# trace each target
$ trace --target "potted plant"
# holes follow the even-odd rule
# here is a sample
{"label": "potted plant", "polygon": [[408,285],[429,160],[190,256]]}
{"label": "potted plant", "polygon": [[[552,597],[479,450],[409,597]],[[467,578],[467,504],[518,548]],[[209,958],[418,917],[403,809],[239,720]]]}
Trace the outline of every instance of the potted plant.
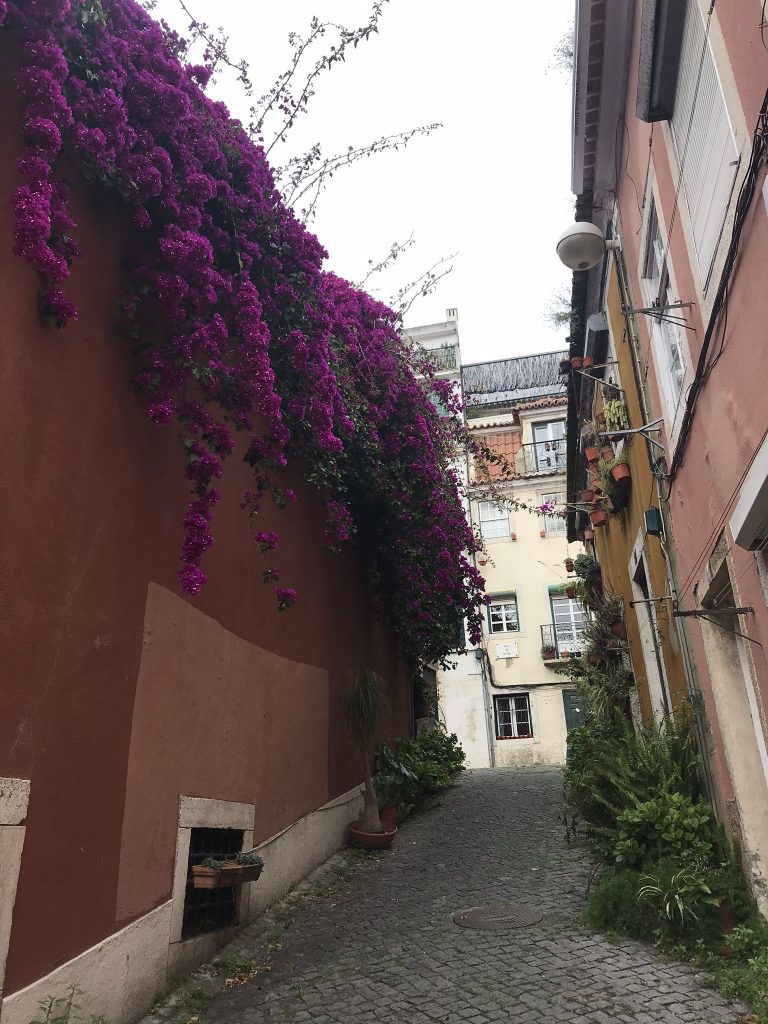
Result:
{"label": "potted plant", "polygon": [[566,597],[570,599],[575,599],[576,595],[576,588],[575,584],[573,585],[566,586],[564,592]]}
{"label": "potted plant", "polygon": [[192,873],[193,887],[197,889],[210,889],[227,888],[239,883],[242,872],[241,866],[234,860],[224,860],[211,857],[206,857],[199,865],[192,865]]}
{"label": "potted plant", "polygon": [[572,356],[570,360],[572,370],[581,370],[583,363],[583,359],[579,356]]}
{"label": "potted plant", "polygon": [[625,403],[620,399],[613,399],[604,403],[604,412],[606,428],[611,440],[616,440],[617,432],[629,430],[629,422]]}
{"label": "potted plant", "polygon": [[242,852],[237,855],[237,863],[241,866],[242,870],[240,878],[240,883],[245,883],[255,881],[259,878],[263,868],[263,859],[254,851]]}
{"label": "potted plant", "polygon": [[585,542],[590,542],[594,540],[594,531],[591,529],[585,529],[583,532],[583,538]]}
{"label": "potted plant", "polygon": [[408,754],[398,749],[394,749],[383,743],[376,754],[376,774],[374,778],[374,787],[378,799],[380,819],[385,828],[396,825],[398,816],[402,817],[408,813],[418,800],[420,791],[420,783],[414,762]]}
{"label": "potted plant", "polygon": [[613,448],[610,446],[605,446],[600,449],[599,454],[600,458],[607,463],[611,463],[614,461],[615,455]]}
{"label": "potted plant", "polygon": [[590,521],[593,529],[605,527],[607,523],[608,515],[607,511],[603,508],[597,506],[590,514]]}
{"label": "potted plant", "polygon": [[572,573],[574,570],[574,562],[571,557],[567,557],[564,561],[565,568],[568,573]]}
{"label": "potted plant", "polygon": [[383,828],[380,818],[378,801],[374,787],[371,767],[373,758],[376,729],[385,712],[386,704],[382,680],[373,670],[366,670],[352,680],[348,693],[345,714],[347,726],[352,739],[360,754],[364,778],[364,812],[362,818],[349,824],[350,836],[366,849],[381,849],[389,846],[397,830],[396,825]]}
{"label": "potted plant", "polygon": [[592,503],[595,497],[595,493],[593,489],[585,489],[580,492],[580,501],[584,503]]}
{"label": "potted plant", "polygon": [[550,643],[546,643],[541,647],[541,652],[543,660],[552,660],[557,658],[557,649],[555,645]]}
{"label": "potted plant", "polygon": [[588,354],[583,357],[582,367],[585,371],[590,368],[594,365],[594,358]]}
{"label": "potted plant", "polygon": [[631,470],[628,464],[628,453],[625,445],[620,454],[614,460],[611,466],[610,475],[613,482],[619,487],[624,488],[629,486],[631,482]]}
{"label": "potted plant", "polygon": [[560,360],[559,367],[559,372],[562,374],[567,374],[571,369],[571,359],[564,359]]}

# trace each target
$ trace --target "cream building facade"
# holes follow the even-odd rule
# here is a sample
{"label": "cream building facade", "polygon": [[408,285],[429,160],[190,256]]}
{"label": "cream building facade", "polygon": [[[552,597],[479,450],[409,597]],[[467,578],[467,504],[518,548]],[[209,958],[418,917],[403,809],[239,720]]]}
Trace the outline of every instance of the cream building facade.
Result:
{"label": "cream building facade", "polygon": [[468,484],[468,514],[474,529],[483,536],[485,551],[476,560],[486,579],[489,599],[481,645],[458,652],[454,667],[438,674],[441,717],[449,730],[457,733],[472,767],[564,764],[568,731],[581,721],[581,708],[572,684],[556,670],[571,653],[580,651],[584,624],[582,607],[563,592],[568,577],[564,560],[581,552],[581,544],[567,544],[564,518],[543,516],[512,506],[515,501],[534,507],[553,501],[561,510],[566,499],[565,430],[567,399],[558,370],[561,352],[461,366],[460,374],[469,429],[504,459],[508,468],[495,479],[493,501],[473,464],[464,466]]}

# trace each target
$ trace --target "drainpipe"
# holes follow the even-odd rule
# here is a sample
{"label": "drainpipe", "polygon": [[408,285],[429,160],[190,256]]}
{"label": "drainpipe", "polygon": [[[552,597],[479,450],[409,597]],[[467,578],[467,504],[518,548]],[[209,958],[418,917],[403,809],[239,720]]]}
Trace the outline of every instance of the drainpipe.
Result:
{"label": "drainpipe", "polygon": [[489,765],[492,768],[496,766],[495,757],[495,736],[492,723],[493,717],[488,689],[486,664],[488,657],[485,647],[477,647],[474,653],[480,664],[481,674],[481,684],[488,751]]}

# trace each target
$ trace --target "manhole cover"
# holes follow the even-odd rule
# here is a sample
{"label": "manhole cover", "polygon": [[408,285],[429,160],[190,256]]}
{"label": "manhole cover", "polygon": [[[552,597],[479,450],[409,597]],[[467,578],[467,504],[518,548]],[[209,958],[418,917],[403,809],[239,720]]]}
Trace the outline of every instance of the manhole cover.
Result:
{"label": "manhole cover", "polygon": [[492,930],[510,929],[526,927],[537,923],[543,919],[544,912],[536,907],[513,904],[498,903],[483,907],[473,908],[456,913],[453,917],[453,921],[458,925],[465,928]]}

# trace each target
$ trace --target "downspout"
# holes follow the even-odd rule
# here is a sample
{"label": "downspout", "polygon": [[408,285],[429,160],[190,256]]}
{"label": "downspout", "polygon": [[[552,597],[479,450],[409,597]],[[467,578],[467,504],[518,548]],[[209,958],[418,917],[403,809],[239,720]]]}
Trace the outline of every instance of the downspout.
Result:
{"label": "downspout", "polygon": [[495,757],[495,736],[493,728],[493,717],[488,688],[488,682],[486,664],[489,660],[487,651],[484,646],[475,649],[475,657],[480,652],[481,683],[486,730],[486,734],[489,760],[489,767],[493,768],[496,766]]}

